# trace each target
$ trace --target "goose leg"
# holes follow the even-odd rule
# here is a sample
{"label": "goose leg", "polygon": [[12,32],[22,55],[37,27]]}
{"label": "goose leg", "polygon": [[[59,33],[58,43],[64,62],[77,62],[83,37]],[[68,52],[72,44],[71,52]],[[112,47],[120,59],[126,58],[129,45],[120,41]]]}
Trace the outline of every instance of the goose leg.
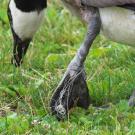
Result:
{"label": "goose leg", "polygon": [[83,67],[86,58],[89,52],[89,50],[94,40],[99,33],[100,31],[101,24],[99,14],[97,9],[95,7],[94,10],[93,14],[89,20],[88,27],[88,31],[83,43],[79,49],[76,55],[70,63],[64,76],[62,80],[55,91],[52,97],[50,105],[52,113],[60,120],[65,118],[67,115],[69,110],[75,105],[76,105],[85,109],[87,109],[90,103],[90,99],[88,87],[87,86],[85,73],[84,66]]}

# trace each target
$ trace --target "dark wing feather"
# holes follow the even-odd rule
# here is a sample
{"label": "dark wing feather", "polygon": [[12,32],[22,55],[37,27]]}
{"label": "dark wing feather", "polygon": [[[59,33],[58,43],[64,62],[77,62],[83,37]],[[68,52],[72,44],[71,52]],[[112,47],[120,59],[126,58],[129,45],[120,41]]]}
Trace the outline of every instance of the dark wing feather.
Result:
{"label": "dark wing feather", "polygon": [[9,6],[10,2],[9,1],[7,12],[8,17],[11,29],[14,40],[16,40],[16,38],[18,38],[15,32],[14,33],[13,25],[13,21],[10,8]]}
{"label": "dark wing feather", "polygon": [[14,34],[13,26],[13,22],[11,13],[9,5],[10,3],[9,1],[7,12],[8,17],[11,29]]}
{"label": "dark wing feather", "polygon": [[11,26],[12,22],[12,17],[11,12],[9,6],[10,2],[9,1],[7,12],[8,18]]}
{"label": "dark wing feather", "polygon": [[135,11],[135,4],[128,4],[120,6],[121,7]]}

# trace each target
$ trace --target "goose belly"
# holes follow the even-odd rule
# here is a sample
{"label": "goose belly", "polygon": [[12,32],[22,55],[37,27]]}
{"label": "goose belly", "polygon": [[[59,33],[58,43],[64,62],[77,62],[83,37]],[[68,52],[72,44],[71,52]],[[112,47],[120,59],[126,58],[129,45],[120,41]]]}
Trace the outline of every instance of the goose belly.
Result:
{"label": "goose belly", "polygon": [[103,35],[112,40],[120,43],[127,44],[135,47],[135,12],[133,11],[118,7],[110,7],[106,8],[101,8],[99,9],[101,18],[102,26],[102,31]]}

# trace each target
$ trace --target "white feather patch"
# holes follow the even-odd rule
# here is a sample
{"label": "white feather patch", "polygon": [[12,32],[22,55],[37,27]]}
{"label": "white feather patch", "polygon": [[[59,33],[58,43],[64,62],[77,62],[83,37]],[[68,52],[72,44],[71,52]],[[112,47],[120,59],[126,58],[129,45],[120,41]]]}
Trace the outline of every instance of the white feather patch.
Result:
{"label": "white feather patch", "polygon": [[133,11],[126,9],[118,7],[110,7],[106,8],[102,8],[100,9],[100,13],[102,24],[102,31],[105,36],[114,41],[126,44],[133,46],[135,46],[135,15],[134,11]]}
{"label": "white feather patch", "polygon": [[39,14],[37,11],[27,12],[23,12],[17,8],[15,3],[14,0],[11,0],[9,6],[11,12],[13,24],[13,28],[16,34],[18,35],[20,39],[24,40],[30,38],[32,38],[33,37],[35,33],[38,29],[41,24],[42,20],[43,22],[44,14],[44,8]]}

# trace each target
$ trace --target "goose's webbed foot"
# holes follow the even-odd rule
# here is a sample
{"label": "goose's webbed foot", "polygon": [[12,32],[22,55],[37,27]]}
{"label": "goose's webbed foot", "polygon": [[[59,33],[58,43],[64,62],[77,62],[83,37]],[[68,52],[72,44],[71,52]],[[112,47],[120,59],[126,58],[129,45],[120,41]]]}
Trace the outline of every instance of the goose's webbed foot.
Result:
{"label": "goose's webbed foot", "polygon": [[68,113],[68,112],[72,107],[77,106],[81,107],[85,109],[87,109],[90,103],[90,99],[89,92],[86,81],[85,74],[84,70],[82,69],[75,72],[71,76],[71,74],[70,70],[66,72],[66,73],[63,78],[61,82],[54,93],[52,97],[50,106],[51,108],[52,113],[60,120],[65,119]]}

